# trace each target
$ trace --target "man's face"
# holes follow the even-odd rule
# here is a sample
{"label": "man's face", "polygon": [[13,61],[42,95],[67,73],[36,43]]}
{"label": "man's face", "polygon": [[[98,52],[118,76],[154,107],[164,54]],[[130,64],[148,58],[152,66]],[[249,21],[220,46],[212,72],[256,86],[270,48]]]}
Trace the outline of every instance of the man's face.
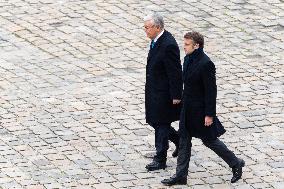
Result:
{"label": "man's face", "polygon": [[199,48],[199,44],[195,44],[193,40],[191,39],[184,38],[184,50],[186,55],[187,55],[191,54],[194,50]]}
{"label": "man's face", "polygon": [[145,21],[144,24],[144,29],[147,36],[149,38],[152,40],[155,39],[155,38],[159,33],[161,30],[159,27],[155,26],[152,20],[147,20],[149,21]]}

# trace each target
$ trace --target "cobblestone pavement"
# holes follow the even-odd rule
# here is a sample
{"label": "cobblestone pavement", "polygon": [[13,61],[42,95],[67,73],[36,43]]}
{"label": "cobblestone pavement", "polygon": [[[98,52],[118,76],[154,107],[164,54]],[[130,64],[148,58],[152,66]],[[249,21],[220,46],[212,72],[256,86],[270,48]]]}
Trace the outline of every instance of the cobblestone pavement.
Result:
{"label": "cobblestone pavement", "polygon": [[[218,189],[262,189],[267,188],[284,189],[284,49],[284,0],[278,0],[152,0],[1,0],[0,5],[0,139],[0,188],[49,189],[53,188],[80,189],[103,189],[126,188],[140,189],[167,188],[160,184],[161,179],[171,176],[175,171],[176,159],[169,157],[166,171],[147,172],[144,167],[151,159],[146,157],[154,151],[154,138],[153,129],[146,124],[144,118],[144,95],[145,67],[149,41],[145,36],[143,29],[143,18],[147,12],[153,10],[160,11],[165,17],[166,29],[174,34],[182,50],[183,34],[193,29],[202,32],[206,37],[206,51],[216,64],[218,84],[218,115],[228,131],[222,138],[228,146],[246,161],[243,178],[237,184],[230,184],[231,172],[227,165],[211,151],[207,150],[198,139],[193,139],[193,153],[188,180],[188,186],[177,186],[171,188]],[[174,146],[170,144],[169,156]],[[178,123],[173,124],[177,129]]]}

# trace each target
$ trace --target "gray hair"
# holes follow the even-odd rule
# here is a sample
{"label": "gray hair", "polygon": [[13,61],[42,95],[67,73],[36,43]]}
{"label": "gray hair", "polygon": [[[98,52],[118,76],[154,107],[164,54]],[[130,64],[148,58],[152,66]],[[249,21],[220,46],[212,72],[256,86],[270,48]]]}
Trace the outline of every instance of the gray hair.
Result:
{"label": "gray hair", "polygon": [[152,20],[154,25],[162,29],[164,29],[164,22],[163,18],[160,14],[156,13],[153,13],[148,15],[144,18],[144,22],[147,21]]}

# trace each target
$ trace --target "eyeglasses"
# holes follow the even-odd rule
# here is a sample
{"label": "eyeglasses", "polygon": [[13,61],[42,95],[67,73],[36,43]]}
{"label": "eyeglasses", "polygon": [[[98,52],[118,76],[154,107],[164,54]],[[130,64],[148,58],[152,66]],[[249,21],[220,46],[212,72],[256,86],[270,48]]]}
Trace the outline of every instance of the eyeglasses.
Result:
{"label": "eyeglasses", "polygon": [[146,26],[145,24],[144,29],[147,30],[154,27],[156,25]]}

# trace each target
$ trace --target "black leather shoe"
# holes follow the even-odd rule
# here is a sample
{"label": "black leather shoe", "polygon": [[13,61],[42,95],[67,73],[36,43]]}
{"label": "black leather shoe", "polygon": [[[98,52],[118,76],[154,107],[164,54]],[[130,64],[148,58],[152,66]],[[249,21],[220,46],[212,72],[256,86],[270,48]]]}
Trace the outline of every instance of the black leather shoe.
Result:
{"label": "black leather shoe", "polygon": [[186,185],[187,183],[187,177],[176,177],[176,175],[172,176],[171,178],[162,180],[161,183],[167,186],[178,185]]}
{"label": "black leather shoe", "polygon": [[176,148],[172,154],[172,157],[177,157],[178,155],[178,147],[176,145]]}
{"label": "black leather shoe", "polygon": [[241,159],[240,160],[240,161],[238,165],[232,168],[233,178],[232,176],[231,183],[235,183],[236,182],[241,178],[242,174],[242,167],[246,166],[245,165],[245,161]]}
{"label": "black leather shoe", "polygon": [[149,171],[153,171],[161,169],[165,169],[166,167],[166,163],[164,162],[160,162],[154,161],[149,164],[145,166],[147,167],[144,167]]}

